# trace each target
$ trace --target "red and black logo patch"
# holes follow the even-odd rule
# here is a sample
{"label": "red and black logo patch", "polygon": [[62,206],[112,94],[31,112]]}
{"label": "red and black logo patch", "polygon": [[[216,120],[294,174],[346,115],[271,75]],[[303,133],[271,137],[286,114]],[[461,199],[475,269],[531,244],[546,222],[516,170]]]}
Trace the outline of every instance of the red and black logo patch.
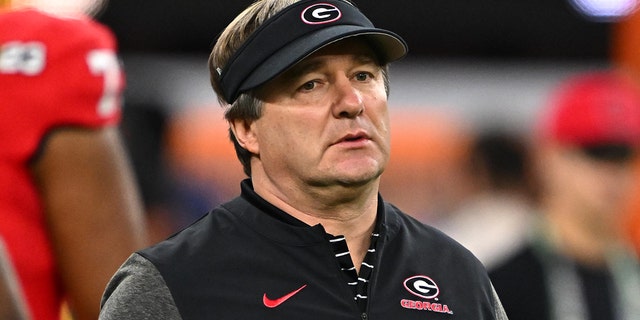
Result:
{"label": "red and black logo patch", "polygon": [[416,275],[406,279],[403,283],[406,290],[412,294],[425,300],[401,299],[400,304],[403,308],[407,309],[440,313],[453,314],[453,312],[447,304],[437,302],[440,293],[440,289],[434,280],[429,277],[422,275]]}

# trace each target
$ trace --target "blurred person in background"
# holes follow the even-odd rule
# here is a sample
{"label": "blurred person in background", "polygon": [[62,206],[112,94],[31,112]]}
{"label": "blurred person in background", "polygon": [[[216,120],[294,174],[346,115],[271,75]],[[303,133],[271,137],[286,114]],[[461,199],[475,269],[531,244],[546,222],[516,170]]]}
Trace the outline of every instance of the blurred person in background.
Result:
{"label": "blurred person in background", "polygon": [[31,315],[35,319],[59,319],[65,301],[75,319],[94,319],[98,318],[100,297],[110,277],[132,250],[139,249],[146,241],[141,205],[127,155],[123,148],[117,125],[121,116],[120,101],[124,80],[116,54],[116,41],[109,30],[77,12],[64,17],[44,12],[20,3],[4,4],[0,16],[0,180],[0,236],[4,239],[8,254],[13,263]]}
{"label": "blurred person in background", "polygon": [[471,140],[468,153],[462,165],[463,171],[469,182],[469,194],[465,196],[460,205],[450,213],[439,219],[435,224],[438,228],[464,245],[480,259],[488,269],[516,250],[525,242],[528,231],[532,225],[533,207],[535,196],[535,185],[532,177],[528,143],[521,134],[499,129],[492,129],[488,131],[480,131]]}
{"label": "blurred person in background", "polygon": [[124,105],[120,126],[125,146],[131,162],[144,208],[147,225],[148,239],[151,244],[167,237],[178,230],[176,220],[179,215],[174,208],[176,188],[173,181],[169,175],[164,153],[164,145],[167,119],[167,115],[154,105],[131,104],[130,101]]}
{"label": "blurred person in background", "polygon": [[539,225],[530,243],[503,263],[490,270],[490,275],[509,317],[513,319],[559,320],[576,319],[609,320],[637,319],[640,314],[640,267],[633,251],[623,237],[619,223],[623,207],[633,187],[632,164],[637,155],[640,138],[640,94],[636,85],[626,74],[616,70],[588,72],[570,77],[557,88],[537,126],[533,144],[536,169],[541,187],[539,201]]}
{"label": "blurred person in background", "polygon": [[[193,141],[204,140],[211,141],[211,132],[202,133],[189,131],[198,126],[197,121],[205,122],[208,128],[213,127],[211,122],[220,118],[203,117],[199,114],[189,121],[186,128],[174,129],[179,118],[162,110],[162,107],[152,103],[133,103],[129,100],[124,105],[120,128],[127,151],[132,164],[145,210],[149,242],[154,243],[165,239],[172,234],[197,220],[212,207],[220,203],[215,193],[209,191],[224,180],[221,174],[215,175],[216,171],[211,168],[214,166],[221,167],[228,173],[228,166],[235,163],[226,164],[217,155],[207,158],[201,153],[194,155],[185,150],[199,143]],[[181,167],[175,159],[173,155],[189,156],[208,170],[203,169],[196,173]]]}

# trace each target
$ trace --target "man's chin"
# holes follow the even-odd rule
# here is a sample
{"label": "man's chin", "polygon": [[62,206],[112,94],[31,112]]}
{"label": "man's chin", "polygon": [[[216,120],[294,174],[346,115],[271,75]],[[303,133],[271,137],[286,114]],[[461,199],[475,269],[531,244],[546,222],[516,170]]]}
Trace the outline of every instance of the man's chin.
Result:
{"label": "man's chin", "polygon": [[336,179],[340,185],[347,187],[359,187],[367,185],[373,183],[377,183],[383,171],[384,170],[381,169],[377,170],[364,171],[358,172],[354,170],[338,177]]}

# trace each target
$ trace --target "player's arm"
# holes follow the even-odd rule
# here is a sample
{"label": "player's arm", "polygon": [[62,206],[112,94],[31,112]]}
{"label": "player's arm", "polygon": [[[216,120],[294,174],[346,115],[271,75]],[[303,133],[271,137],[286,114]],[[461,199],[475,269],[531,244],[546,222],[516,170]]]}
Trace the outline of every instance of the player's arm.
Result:
{"label": "player's arm", "polygon": [[69,295],[71,309],[76,319],[97,319],[101,296],[110,278],[131,253],[144,245],[146,240],[142,208],[132,172],[116,126],[99,129],[59,129],[50,134],[33,166],[33,172],[43,196],[50,231],[65,290]]}

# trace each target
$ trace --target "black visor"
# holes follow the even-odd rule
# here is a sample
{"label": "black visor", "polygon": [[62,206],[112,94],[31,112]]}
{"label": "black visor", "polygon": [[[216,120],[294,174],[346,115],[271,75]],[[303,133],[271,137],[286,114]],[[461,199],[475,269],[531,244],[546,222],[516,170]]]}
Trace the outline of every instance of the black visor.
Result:
{"label": "black visor", "polygon": [[368,38],[374,49],[386,63],[402,58],[407,53],[407,45],[401,37],[392,32],[377,28],[354,6],[341,0],[304,0],[289,6],[263,23],[230,58],[227,64],[220,72],[219,82],[226,102],[233,103],[241,93],[259,86],[270,80],[309,55],[328,44],[353,36],[363,36]]}

